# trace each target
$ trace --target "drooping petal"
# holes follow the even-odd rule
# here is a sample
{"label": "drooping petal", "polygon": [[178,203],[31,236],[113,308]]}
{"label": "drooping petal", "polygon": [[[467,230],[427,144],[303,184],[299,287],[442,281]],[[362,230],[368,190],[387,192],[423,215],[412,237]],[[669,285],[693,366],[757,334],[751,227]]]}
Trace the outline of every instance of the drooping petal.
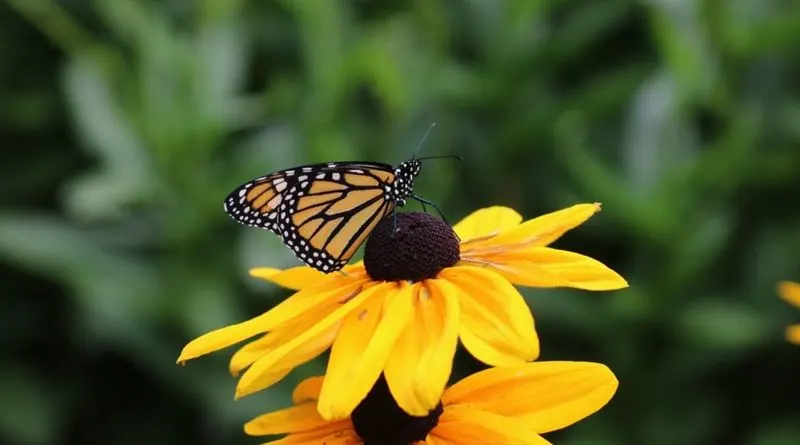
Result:
{"label": "drooping petal", "polygon": [[484,237],[505,231],[519,225],[522,220],[522,216],[514,210],[510,208],[501,206],[493,206],[474,211],[459,222],[453,228],[463,243],[473,239]]}
{"label": "drooping petal", "polygon": [[264,279],[287,289],[298,290],[321,283],[325,280],[331,277],[308,266],[299,266],[283,270],[274,268],[269,268],[263,267],[250,269],[249,274],[253,277]]}
{"label": "drooping petal", "polygon": [[323,376],[315,376],[304,379],[296,386],[292,394],[293,404],[298,405],[306,402],[318,400],[324,378]]}
{"label": "drooping petal", "polygon": [[568,231],[584,222],[601,209],[599,202],[592,204],[579,204],[526,221],[515,227],[502,233],[488,241],[494,245],[511,245],[516,244],[528,246],[545,246],[553,242]]}
{"label": "drooping petal", "polygon": [[787,281],[781,281],[778,285],[778,293],[784,300],[797,307],[800,307],[800,283],[793,282]]}
{"label": "drooping petal", "polygon": [[327,316],[303,332],[281,345],[273,349],[252,364],[241,377],[236,387],[236,397],[239,398],[265,388],[269,385],[263,385],[262,375],[268,375],[272,370],[285,368],[286,363],[293,363],[299,355],[307,354],[308,349],[322,341],[326,335],[331,335],[331,331],[337,329],[337,325],[349,314],[361,305],[364,301],[377,293],[386,292],[387,286],[392,286],[392,283],[384,283],[372,287],[359,293],[354,296],[342,299],[344,303],[340,305]]}
{"label": "drooping petal", "polygon": [[[340,325],[337,323],[321,333],[321,334],[310,338],[305,342],[295,347],[286,353],[272,366],[253,376],[253,378],[249,383],[246,391],[240,391],[237,387],[237,392],[236,399],[268,387],[281,380],[296,367],[305,363],[317,357],[330,347]],[[255,360],[268,356],[275,348],[267,351]]]}
{"label": "drooping petal", "polygon": [[334,342],[318,404],[318,410],[323,418],[331,420],[347,418],[358,404],[362,401],[379,377],[397,340],[412,314],[411,287],[406,281],[397,283],[387,283],[381,296],[377,294],[363,302],[360,307],[350,313],[344,320]]}
{"label": "drooping petal", "polygon": [[183,349],[177,361],[179,364],[191,359],[222,349],[245,340],[256,335],[275,329],[290,322],[311,310],[319,310],[327,306],[332,305],[358,292],[361,287],[368,281],[364,278],[338,277],[300,291],[268,311],[261,315],[241,323],[224,327],[205,334],[189,342]]}
{"label": "drooping petal", "polygon": [[[256,340],[250,342],[239,349],[231,358],[229,365],[229,370],[233,376],[238,376],[240,372],[273,349],[287,342],[301,333],[304,332],[320,320],[326,317],[335,309],[335,306],[325,306],[311,311],[297,318],[294,323],[286,325],[268,333]],[[325,348],[329,345],[333,338],[334,331],[325,336],[320,336],[328,340],[323,340],[319,347]]]}
{"label": "drooping petal", "polygon": [[457,345],[459,318],[458,289],[444,280],[429,280],[414,285],[414,312],[388,360],[384,371],[390,391],[400,407],[412,415],[423,416],[438,405],[445,386],[451,373],[453,359]]}
{"label": "drooping petal", "polygon": [[461,308],[459,337],[467,350],[479,360],[493,366],[515,365],[535,359],[539,353],[539,343],[535,330],[533,317],[528,306],[517,290],[501,276],[489,270],[468,266],[456,266],[442,271],[440,277],[455,285],[459,290],[459,303]]}
{"label": "drooping petal", "polygon": [[249,342],[237,350],[233,355],[229,363],[229,371],[233,377],[237,377],[241,371],[247,367],[270,350],[276,346],[276,336],[272,333],[268,333],[257,339]]}
{"label": "drooping petal", "polygon": [[491,268],[513,283],[519,285],[537,287],[568,287],[596,291],[613,290],[628,287],[627,281],[621,276],[597,260],[577,253],[545,247],[532,247],[506,253],[494,255],[487,259]]}
{"label": "drooping petal", "polygon": [[544,433],[566,427],[594,413],[606,404],[614,394],[618,385],[616,377],[605,365],[585,362],[535,362],[518,366],[488,369],[469,376],[447,389],[442,402],[448,405],[465,404],[473,408],[516,419],[538,433]]}
{"label": "drooping petal", "polygon": [[792,343],[800,345],[800,324],[794,324],[787,327],[785,335],[788,341]]}
{"label": "drooping petal", "polygon": [[459,445],[546,445],[550,443],[524,424],[493,413],[465,407],[446,407],[436,426],[429,436],[448,444]]}

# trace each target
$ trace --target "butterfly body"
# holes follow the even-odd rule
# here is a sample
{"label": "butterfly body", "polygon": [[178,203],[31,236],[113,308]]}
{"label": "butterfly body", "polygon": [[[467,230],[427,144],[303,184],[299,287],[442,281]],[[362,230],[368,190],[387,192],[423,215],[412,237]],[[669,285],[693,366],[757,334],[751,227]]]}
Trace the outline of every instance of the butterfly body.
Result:
{"label": "butterfly body", "polygon": [[301,261],[322,272],[331,272],[343,268],[379,221],[406,204],[406,199],[413,196],[413,183],[421,168],[421,160],[412,159],[393,167],[389,164],[366,162],[337,162],[307,165],[276,172],[257,178],[238,187],[228,195],[223,204],[224,209],[236,222],[269,230],[279,236]]}

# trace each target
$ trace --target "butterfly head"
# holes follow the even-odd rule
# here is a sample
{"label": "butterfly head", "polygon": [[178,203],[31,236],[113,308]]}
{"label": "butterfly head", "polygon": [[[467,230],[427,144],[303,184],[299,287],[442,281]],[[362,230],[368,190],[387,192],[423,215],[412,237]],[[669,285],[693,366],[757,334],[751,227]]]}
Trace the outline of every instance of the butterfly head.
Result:
{"label": "butterfly head", "polygon": [[391,199],[399,206],[404,206],[407,198],[413,194],[413,181],[420,172],[422,164],[420,160],[416,159],[412,159],[401,163],[395,168],[395,180]]}

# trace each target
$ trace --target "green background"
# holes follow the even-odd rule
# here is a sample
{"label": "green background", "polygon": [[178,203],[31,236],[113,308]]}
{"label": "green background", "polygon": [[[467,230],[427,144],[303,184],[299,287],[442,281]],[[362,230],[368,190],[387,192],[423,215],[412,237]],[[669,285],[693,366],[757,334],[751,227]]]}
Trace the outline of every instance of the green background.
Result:
{"label": "green background", "polygon": [[[205,331],[255,316],[290,293],[246,276],[250,266],[292,266],[298,263],[271,233],[234,224],[222,211],[223,196],[249,178],[303,163],[356,159],[396,163],[408,158],[430,122],[439,123],[421,152],[426,155],[459,154],[466,162],[430,161],[415,184],[417,192],[439,203],[453,222],[483,205],[509,205],[529,218],[580,202],[602,202],[605,210],[555,244],[602,260],[630,280],[631,289],[603,294],[569,290],[523,290],[536,316],[545,359],[592,360],[609,364],[622,383],[611,404],[587,421],[547,437],[559,444],[715,444],[792,445],[800,442],[800,349],[785,342],[782,331],[800,312],[775,296],[776,281],[800,278],[800,8],[795,0],[568,0],[266,1],[0,0],[0,343],[0,441],[11,444],[257,444],[264,440],[243,436],[243,421],[287,404],[291,387],[304,376],[321,372],[324,360],[305,365],[271,390],[233,403],[234,380],[226,372],[231,349],[178,367],[174,362],[183,344]],[[466,355],[458,355],[457,376],[478,368]]]}

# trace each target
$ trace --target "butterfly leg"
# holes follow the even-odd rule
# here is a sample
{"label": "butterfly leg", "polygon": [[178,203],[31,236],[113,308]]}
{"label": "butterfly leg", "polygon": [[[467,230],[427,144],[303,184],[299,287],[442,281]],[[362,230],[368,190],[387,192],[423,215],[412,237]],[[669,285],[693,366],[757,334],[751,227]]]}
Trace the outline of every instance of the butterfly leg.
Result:
{"label": "butterfly leg", "polygon": [[[436,203],[421,197],[417,195],[412,195],[411,197],[421,203],[425,210],[425,205],[429,205],[434,208],[439,215],[442,219],[447,225],[453,227],[449,223],[447,219]],[[456,238],[460,241],[460,237],[456,234]]]}
{"label": "butterfly leg", "polygon": [[396,209],[393,209],[392,214],[392,226],[391,233],[390,237],[393,238],[395,234],[396,230],[397,222],[397,213]]}

